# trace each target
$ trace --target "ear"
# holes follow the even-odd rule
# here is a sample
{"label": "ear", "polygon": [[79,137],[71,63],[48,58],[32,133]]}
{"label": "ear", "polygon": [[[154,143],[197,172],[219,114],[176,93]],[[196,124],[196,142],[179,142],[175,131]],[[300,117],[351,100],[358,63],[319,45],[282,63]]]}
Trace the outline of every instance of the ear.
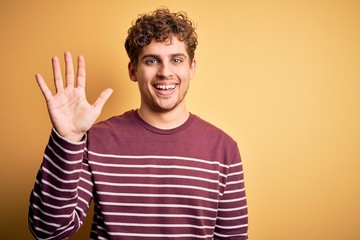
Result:
{"label": "ear", "polygon": [[129,62],[128,65],[128,73],[131,80],[135,82],[137,81],[136,74],[136,70],[131,62]]}
{"label": "ear", "polygon": [[195,76],[196,70],[196,61],[197,60],[193,59],[190,65],[190,79],[191,79]]}

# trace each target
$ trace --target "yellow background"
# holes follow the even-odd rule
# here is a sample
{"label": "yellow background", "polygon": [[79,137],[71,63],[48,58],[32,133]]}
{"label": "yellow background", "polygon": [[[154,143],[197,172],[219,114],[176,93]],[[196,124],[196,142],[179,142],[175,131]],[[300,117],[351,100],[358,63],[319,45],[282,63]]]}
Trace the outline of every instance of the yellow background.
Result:
{"label": "yellow background", "polygon": [[[252,240],[360,240],[360,2],[347,0],[329,1],[242,1],[196,1],[192,0],[172,1],[122,1],[118,0],[98,1],[92,0],[70,1],[39,1],[0,0],[0,77],[1,141],[0,148],[1,206],[0,239],[31,239],[27,224],[27,213],[29,196],[51,128],[44,99],[34,80],[34,74],[40,72],[52,87],[51,57],[55,54],[62,58],[63,51],[70,50],[75,57],[80,54],[85,56],[87,63],[87,89],[89,101],[93,102],[101,90],[111,86],[115,92],[105,107],[100,120],[139,106],[139,98],[137,86],[129,80],[126,69],[128,60],[123,45],[131,21],[140,13],[148,12],[160,6],[167,5],[172,11],[185,10],[198,25],[199,44],[196,56],[198,65],[197,74],[193,80],[187,100],[189,110],[225,130],[238,142],[244,163],[248,199],[250,227],[249,233]],[[89,222],[73,239],[88,239]]]}

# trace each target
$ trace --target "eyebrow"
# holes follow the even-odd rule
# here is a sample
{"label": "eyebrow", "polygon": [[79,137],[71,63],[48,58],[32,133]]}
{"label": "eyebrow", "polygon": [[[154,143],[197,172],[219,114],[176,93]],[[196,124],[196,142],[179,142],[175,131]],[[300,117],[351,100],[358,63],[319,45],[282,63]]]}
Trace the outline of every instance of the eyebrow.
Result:
{"label": "eyebrow", "polygon": [[[151,58],[160,59],[160,55],[154,54],[146,54],[140,58],[142,59],[142,60],[146,58]],[[181,53],[173,53],[175,54],[170,54],[171,58],[177,57],[181,57],[188,58],[185,54]]]}

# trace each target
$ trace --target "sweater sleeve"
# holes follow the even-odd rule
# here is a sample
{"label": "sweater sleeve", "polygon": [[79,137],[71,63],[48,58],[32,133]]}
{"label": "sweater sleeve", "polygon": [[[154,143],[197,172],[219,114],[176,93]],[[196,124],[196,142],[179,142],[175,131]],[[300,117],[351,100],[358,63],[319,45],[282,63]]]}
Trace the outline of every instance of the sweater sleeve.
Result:
{"label": "sweater sleeve", "polygon": [[29,228],[36,239],[63,239],[67,238],[77,231],[81,226],[88,210],[92,197],[93,185],[88,165],[84,157],[85,141],[77,143],[68,141],[59,135],[53,130],[43,156],[43,161],[37,175],[34,187],[30,195],[29,218]]}
{"label": "sweater sleeve", "polygon": [[247,230],[248,232],[248,223],[247,204],[245,192],[244,179],[243,168],[238,148],[236,148],[235,154],[232,162],[229,166],[227,177],[226,186],[224,193],[219,202],[218,215],[216,223],[214,240],[220,240],[224,239],[229,240],[244,240],[248,239]]}

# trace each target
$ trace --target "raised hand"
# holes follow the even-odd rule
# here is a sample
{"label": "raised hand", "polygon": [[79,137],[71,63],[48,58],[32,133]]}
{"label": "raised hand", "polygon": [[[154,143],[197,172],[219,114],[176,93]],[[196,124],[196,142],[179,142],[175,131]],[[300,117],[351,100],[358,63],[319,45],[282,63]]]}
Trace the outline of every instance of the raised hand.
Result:
{"label": "raised hand", "polygon": [[71,53],[67,52],[64,54],[65,62],[65,88],[63,81],[58,57],[52,58],[52,64],[56,93],[54,96],[51,92],[40,74],[36,74],[35,78],[46,100],[49,114],[53,125],[59,134],[65,138],[74,141],[80,141],[83,137],[87,130],[89,130],[99,116],[104,105],[112,93],[112,89],[107,89],[102,92],[93,105],[89,104],[86,98],[85,89],[86,76],[85,67],[85,59],[81,56],[78,57],[77,73],[76,80],[75,78],[72,58]]}

